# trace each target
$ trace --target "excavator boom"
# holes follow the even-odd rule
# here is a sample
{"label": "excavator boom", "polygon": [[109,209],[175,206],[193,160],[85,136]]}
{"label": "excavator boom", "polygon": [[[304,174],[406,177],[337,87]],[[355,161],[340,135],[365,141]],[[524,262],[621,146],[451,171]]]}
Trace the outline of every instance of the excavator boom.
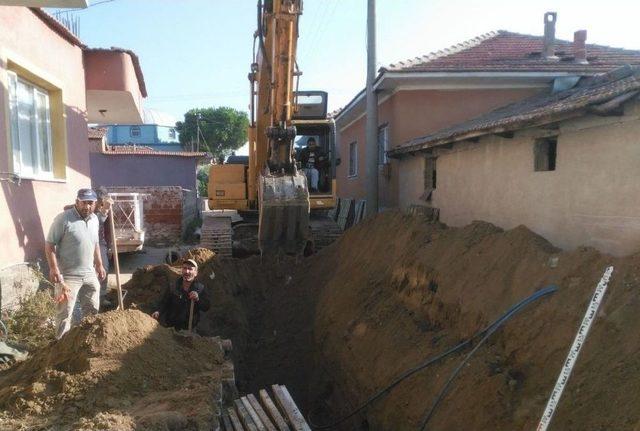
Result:
{"label": "excavator boom", "polygon": [[[309,238],[309,194],[305,176],[298,172],[295,164],[294,141],[297,129],[291,124],[295,105],[294,81],[296,77],[296,53],[298,33],[298,21],[302,11],[302,0],[266,0],[258,2],[258,29],[256,33],[258,48],[250,76],[252,94],[250,142],[251,160],[249,168],[249,190],[258,190],[259,220],[259,244],[261,251],[283,250],[288,253],[301,252]],[[253,180],[256,187],[250,187]]]}

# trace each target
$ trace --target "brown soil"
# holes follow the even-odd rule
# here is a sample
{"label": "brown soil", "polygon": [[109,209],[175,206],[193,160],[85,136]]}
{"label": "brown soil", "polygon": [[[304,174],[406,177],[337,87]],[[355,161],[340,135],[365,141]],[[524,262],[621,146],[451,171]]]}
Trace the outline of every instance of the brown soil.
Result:
{"label": "brown soil", "polygon": [[124,312],[110,312],[86,318],[59,341],[51,343],[28,360],[0,374],[0,406],[4,411],[0,424],[1,429],[107,429],[130,430],[136,429],[165,430],[170,429],[209,430],[217,423],[217,406],[214,400],[221,397],[221,380],[227,372],[219,340],[194,336],[189,337],[159,326],[154,319],[138,311],[131,310]]}
{"label": "brown soil", "polygon": [[[252,392],[274,383],[285,384],[307,416],[315,409],[315,422],[328,423],[353,409],[409,368],[473,335],[518,302],[551,282],[559,287],[559,291],[531,305],[506,323],[471,359],[440,404],[427,430],[518,430],[535,428],[595,287],[608,264],[615,267],[609,290],[553,420],[551,430],[640,430],[640,313],[640,255],[616,259],[585,247],[564,253],[524,227],[504,231],[481,221],[462,228],[449,228],[391,211],[349,230],[335,243],[308,259],[250,257],[244,260],[219,258],[199,251],[199,277],[211,294],[213,305],[200,322],[198,333],[233,339],[236,377],[241,393]],[[345,423],[343,429],[415,430],[452,371],[469,350],[455,354],[404,381],[354,419]],[[31,362],[55,364],[14,373],[0,376],[0,399],[7,407],[42,406],[42,421],[75,406],[71,398],[34,396],[33,382],[44,382],[40,392],[56,388],[57,375],[83,359],[71,360],[68,351],[99,351],[98,335],[81,343],[39,354]],[[110,428],[141,428],[143,418],[159,416],[166,388],[155,388],[144,394],[145,405],[94,408],[75,424],[112,420]],[[127,285],[127,304],[151,313],[165,287],[179,276],[179,267],[162,266],[141,268]],[[118,357],[131,357],[127,364],[137,363],[157,352],[167,370],[179,368],[181,351],[172,335],[141,314],[135,313],[155,334],[167,334],[158,345],[145,342],[147,355],[136,357],[137,344],[117,346]],[[84,382],[86,400],[137,399],[128,394],[141,384],[131,385],[103,394],[112,385]],[[139,382],[148,368],[131,366],[125,379]],[[74,357],[90,357],[89,363],[123,364],[105,357],[82,353]],[[78,332],[101,334],[87,323]],[[114,378],[99,377],[97,381],[120,381]],[[167,365],[166,355],[178,361]],[[106,371],[114,376],[124,371]],[[16,389],[5,389],[6,381]]]}
{"label": "brown soil", "polygon": [[[232,259],[218,258],[213,255],[199,263],[198,280],[204,283],[212,299],[211,309],[203,316],[197,329],[198,333],[208,336],[219,336],[232,340],[234,361],[238,388],[244,392],[256,391],[276,382],[294,387],[298,398],[307,396],[296,388],[305,387],[308,369],[297,365],[300,355],[305,355],[308,364],[311,360],[310,350],[314,300],[304,292],[318,287],[314,286],[293,285],[297,261],[289,256],[280,259],[252,257],[247,259]],[[123,286],[128,292],[124,302],[126,307],[135,307],[147,313],[153,312],[164,290],[180,276],[179,267],[160,265],[144,267],[136,271],[130,281]],[[295,364],[283,378],[281,364]]]}
{"label": "brown soil", "polygon": [[195,248],[188,250],[176,264],[177,265],[181,265],[183,261],[189,259],[194,259],[199,266],[209,261],[214,258],[215,258],[216,254],[211,250],[204,248],[198,247],[200,248]]}
{"label": "brown soil", "polygon": [[[640,255],[617,260],[587,248],[562,253],[523,226],[505,232],[489,224],[480,222],[458,229],[424,223],[417,218],[387,212],[376,219],[352,229],[330,248],[309,260],[309,278],[323,286],[316,310],[315,333],[316,363],[312,390],[315,402],[336,417],[358,405],[403,372],[468,337],[496,319],[512,305],[551,283],[559,285],[559,292],[532,305],[512,319],[481,348],[464,369],[437,410],[427,430],[514,430],[535,429],[598,280],[608,265],[615,267],[609,290],[552,423],[552,430],[640,430],[640,313]],[[452,371],[467,352],[456,354],[403,382],[386,397],[365,410],[370,429],[415,430]],[[363,418],[348,424],[345,429],[355,429]],[[557,267],[549,263],[558,258]]]}

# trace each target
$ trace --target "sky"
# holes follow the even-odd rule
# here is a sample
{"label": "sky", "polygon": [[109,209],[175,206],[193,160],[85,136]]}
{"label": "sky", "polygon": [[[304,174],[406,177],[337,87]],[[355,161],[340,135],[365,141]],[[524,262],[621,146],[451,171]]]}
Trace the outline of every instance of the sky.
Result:
{"label": "sky", "polygon": [[[117,47],[131,49],[139,56],[149,96],[144,103],[145,107],[169,113],[179,120],[191,108],[228,106],[247,111],[249,102],[249,85],[247,77],[252,59],[253,34],[256,28],[256,0],[90,0],[91,8],[69,12],[80,19],[80,38],[90,47]],[[544,12],[557,11],[556,38],[572,40],[574,30],[588,30],[587,42],[640,50],[640,32],[637,22],[640,11],[640,0],[558,0],[554,1],[542,0],[376,0],[377,62],[378,67],[445,48],[491,31],[501,29],[525,34],[542,35]],[[345,106],[364,86],[366,78],[366,0],[305,0],[298,48],[298,64],[303,73],[299,89],[329,91],[329,111]]]}

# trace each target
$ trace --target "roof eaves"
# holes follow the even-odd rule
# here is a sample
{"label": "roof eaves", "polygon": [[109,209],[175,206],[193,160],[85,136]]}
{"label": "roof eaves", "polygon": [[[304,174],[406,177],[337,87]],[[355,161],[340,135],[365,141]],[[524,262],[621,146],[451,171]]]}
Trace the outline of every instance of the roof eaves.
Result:
{"label": "roof eaves", "polygon": [[146,98],[148,94],[147,93],[146,84],[144,78],[138,55],[131,50],[115,47],[111,47],[110,49],[102,48],[89,48],[85,46],[83,50],[90,52],[116,52],[125,53],[129,55],[131,59],[133,64],[141,95]]}
{"label": "roof eaves", "polygon": [[[406,154],[411,154],[444,145],[492,134],[517,131],[525,128],[536,127],[581,116],[590,113],[601,115],[617,108],[640,94],[640,80],[633,86],[633,81],[628,85],[602,92],[603,87],[613,85],[628,78],[640,78],[640,68],[633,68],[625,66],[605,74],[590,78],[589,84],[581,90],[580,86],[565,92],[566,96],[558,97],[548,96],[547,102],[540,105],[534,105],[528,111],[512,113],[487,124],[473,124],[491,113],[466,121],[423,137],[417,138],[388,152],[389,157],[399,157]],[[539,97],[535,96],[529,99],[499,108],[493,112],[500,111]],[[560,101],[576,96],[575,101],[567,106],[563,106]],[[454,130],[462,125],[468,125],[466,129]],[[607,78],[614,80],[606,82]],[[442,134],[446,136],[437,137]]]}
{"label": "roof eaves", "polygon": [[72,44],[84,49],[88,47],[77,37],[63,25],[52,16],[43,10],[39,8],[34,7],[30,7],[29,10],[48,26],[51,29],[59,35],[64,39]]}

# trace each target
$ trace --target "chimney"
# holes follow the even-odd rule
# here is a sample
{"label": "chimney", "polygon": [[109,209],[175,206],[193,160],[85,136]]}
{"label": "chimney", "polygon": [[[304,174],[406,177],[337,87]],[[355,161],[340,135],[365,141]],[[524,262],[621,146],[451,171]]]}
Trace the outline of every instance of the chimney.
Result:
{"label": "chimney", "polygon": [[588,64],[586,50],[586,44],[587,30],[579,30],[574,33],[574,61],[579,64]]}
{"label": "chimney", "polygon": [[547,12],[544,16],[544,22],[545,26],[544,31],[544,43],[542,55],[543,59],[548,60],[558,60],[559,58],[554,55],[555,35],[555,27],[557,12]]}

